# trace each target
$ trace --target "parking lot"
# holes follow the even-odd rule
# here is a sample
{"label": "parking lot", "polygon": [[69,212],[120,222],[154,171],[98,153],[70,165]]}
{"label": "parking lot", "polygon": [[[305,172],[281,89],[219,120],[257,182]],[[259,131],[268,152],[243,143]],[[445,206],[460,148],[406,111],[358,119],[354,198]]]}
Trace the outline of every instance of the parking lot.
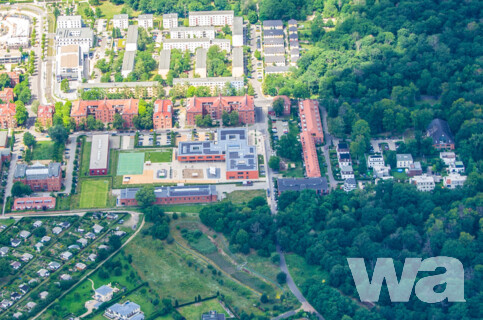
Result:
{"label": "parking lot", "polygon": [[289,128],[288,125],[288,121],[276,120],[272,120],[272,131],[274,134],[274,138],[275,140],[279,140],[283,135],[288,133]]}
{"label": "parking lot", "polygon": [[138,146],[145,146],[143,147],[152,146],[166,146],[171,145],[171,133],[157,133],[156,136],[156,140],[154,140],[154,133],[149,133],[151,134],[144,134],[146,135],[140,134],[139,137]]}

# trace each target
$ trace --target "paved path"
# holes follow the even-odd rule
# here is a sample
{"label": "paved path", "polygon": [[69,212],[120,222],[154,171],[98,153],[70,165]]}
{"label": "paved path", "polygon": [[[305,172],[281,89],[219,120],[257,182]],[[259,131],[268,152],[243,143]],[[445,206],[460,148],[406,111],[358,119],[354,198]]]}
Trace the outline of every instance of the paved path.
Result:
{"label": "paved path", "polygon": [[328,130],[327,116],[327,111],[325,107],[321,107],[323,123],[324,137],[326,143],[325,144],[322,148],[322,149],[326,163],[327,171],[329,179],[329,184],[331,189],[336,189],[338,184],[337,180],[335,180],[331,166],[329,149],[328,149],[333,143],[337,143],[338,141],[330,134]]}

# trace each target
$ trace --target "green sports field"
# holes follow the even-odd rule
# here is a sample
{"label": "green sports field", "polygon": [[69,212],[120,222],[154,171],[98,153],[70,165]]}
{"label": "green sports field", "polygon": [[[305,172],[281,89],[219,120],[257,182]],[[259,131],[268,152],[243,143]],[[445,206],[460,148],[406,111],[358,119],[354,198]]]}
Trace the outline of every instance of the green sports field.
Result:
{"label": "green sports field", "polygon": [[133,153],[120,153],[119,158],[117,171],[117,175],[128,175],[130,174],[135,175],[143,173],[144,157],[145,157],[144,152],[137,152]]}
{"label": "green sports field", "polygon": [[81,190],[80,203],[80,208],[97,208],[106,207],[107,203],[109,184],[108,180],[87,179],[82,182]]}

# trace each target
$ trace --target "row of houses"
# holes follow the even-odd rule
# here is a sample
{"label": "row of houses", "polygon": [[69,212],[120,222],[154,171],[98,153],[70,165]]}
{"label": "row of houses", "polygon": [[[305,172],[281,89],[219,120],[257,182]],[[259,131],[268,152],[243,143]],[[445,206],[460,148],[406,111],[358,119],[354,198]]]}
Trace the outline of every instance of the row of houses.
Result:
{"label": "row of houses", "polygon": [[321,177],[321,175],[316,146],[323,143],[323,138],[324,138],[321,118],[320,116],[318,100],[307,100],[299,101],[299,113],[301,133],[300,134],[300,140],[302,145],[302,149],[305,169],[306,173],[306,177],[316,178],[317,177]]}

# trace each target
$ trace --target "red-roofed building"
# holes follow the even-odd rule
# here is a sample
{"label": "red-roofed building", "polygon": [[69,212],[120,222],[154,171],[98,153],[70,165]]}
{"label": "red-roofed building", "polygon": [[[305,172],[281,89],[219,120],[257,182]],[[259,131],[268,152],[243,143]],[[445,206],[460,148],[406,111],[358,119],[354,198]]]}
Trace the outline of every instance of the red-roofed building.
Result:
{"label": "red-roofed building", "polygon": [[74,101],[72,106],[71,115],[74,119],[77,125],[79,125],[86,120],[89,115],[93,115],[96,120],[99,120],[105,124],[112,123],[114,120],[114,114],[119,113],[125,122],[124,127],[133,127],[132,121],[134,116],[138,114],[139,99],[117,99],[109,100],[107,99],[103,100],[98,100],[88,101],[78,100]]}
{"label": "red-roofed building", "polygon": [[239,115],[239,122],[242,124],[251,124],[255,123],[255,110],[254,97],[246,95],[244,96],[233,96],[225,97],[221,95],[217,97],[193,97],[187,100],[187,113],[186,120],[188,125],[195,125],[196,123],[195,117],[198,115],[204,116],[209,114],[215,121],[221,119],[223,111],[230,113],[234,111],[237,111]]}
{"label": "red-roofed building", "polygon": [[291,102],[289,97],[284,95],[279,95],[281,96],[276,96],[274,99],[274,101],[280,99],[282,99],[284,102],[284,108],[283,115],[290,115],[291,109]]}
{"label": "red-roofed building", "polygon": [[53,122],[53,116],[55,112],[55,108],[54,105],[43,105],[38,107],[37,118],[38,121],[45,127],[51,126]]}
{"label": "red-roofed building", "polygon": [[24,197],[15,199],[14,204],[12,208],[13,211],[25,210],[29,210],[33,209],[40,210],[54,209],[56,204],[56,199],[53,197]]}
{"label": "red-roofed building", "polygon": [[4,88],[4,90],[2,91],[0,91],[0,101],[4,103],[11,102],[15,101],[14,100],[14,93],[12,88]]}
{"label": "red-roofed building", "polygon": [[12,87],[12,88],[20,82],[20,74],[16,72],[0,71],[0,75],[5,73],[8,74],[8,75],[10,79],[10,87]]}
{"label": "red-roofed building", "polygon": [[301,138],[301,142],[303,151],[303,155],[306,173],[306,177],[321,177],[321,175],[318,158],[315,142],[313,136],[308,132],[302,132],[300,136]]}
{"label": "red-roofed building", "polygon": [[154,129],[167,129],[172,128],[173,109],[173,105],[171,100],[156,100],[154,104],[153,119],[153,125]]}
{"label": "red-roofed building", "polygon": [[16,113],[15,104],[11,102],[10,103],[0,104],[0,127],[3,129],[10,128],[14,128],[16,125],[15,115]]}
{"label": "red-roofed building", "polygon": [[301,123],[301,128],[302,132],[309,132],[314,138],[316,144],[320,144],[323,143],[323,138],[324,138],[321,118],[320,115],[318,103],[316,100],[311,100],[307,99],[300,102],[299,105],[299,115]]}

